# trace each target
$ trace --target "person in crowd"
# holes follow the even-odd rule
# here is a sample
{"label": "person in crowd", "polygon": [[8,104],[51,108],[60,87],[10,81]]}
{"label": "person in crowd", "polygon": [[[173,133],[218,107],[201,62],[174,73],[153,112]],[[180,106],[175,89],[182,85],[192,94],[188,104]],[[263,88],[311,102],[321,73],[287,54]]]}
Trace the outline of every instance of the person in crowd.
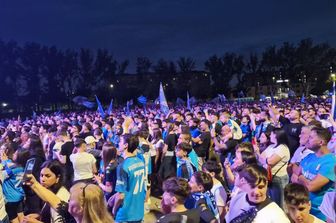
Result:
{"label": "person in crowd", "polygon": [[289,216],[293,223],[322,223],[325,222],[321,220],[314,216],[310,214],[311,204],[310,200],[309,199],[309,193],[307,189],[307,188],[300,184],[295,183],[291,183],[291,184],[286,185],[284,192],[284,196],[286,208]]}
{"label": "person in crowd", "polygon": [[242,143],[238,144],[236,149],[234,162],[231,166],[229,159],[226,159],[224,163],[224,172],[229,185],[233,185],[235,181],[235,173],[237,169],[244,165],[249,164],[257,164],[257,159],[253,151],[252,145],[249,143]]}
{"label": "person in crowd", "polygon": [[315,126],[304,126],[301,128],[301,132],[299,138],[300,145],[297,149],[294,154],[291,158],[290,163],[288,166],[288,173],[290,174],[292,173],[292,169],[291,168],[293,164],[295,164],[299,165],[302,160],[308,155],[314,152],[307,148],[307,144],[309,139],[309,136],[311,132],[311,129]]}
{"label": "person in crowd", "polygon": [[70,161],[70,157],[73,152],[74,147],[74,143],[73,142],[66,131],[60,131],[58,134],[63,144],[62,143],[61,149],[58,154],[57,152],[56,154],[58,159],[61,163],[65,165],[66,176],[65,183],[68,187],[68,189],[73,180],[73,171],[74,173],[72,162]]}
{"label": "person in crowd", "polygon": [[50,190],[41,185],[32,175],[28,176],[30,180],[26,184],[30,186],[34,192],[54,210],[55,210],[60,217],[60,222],[65,223],[87,223],[91,222],[100,223],[108,223],[113,222],[113,219],[107,210],[103,192],[99,187],[93,184],[88,184],[81,182],[77,183],[71,187],[70,192],[70,197],[69,201],[64,201],[60,199],[57,195]]}
{"label": "person in crowd", "polygon": [[164,192],[162,196],[161,207],[164,213],[162,217],[158,219],[158,223],[170,223],[175,222],[196,223],[200,223],[200,214],[198,209],[186,209],[184,205],[186,200],[190,194],[190,188],[187,179],[173,177],[168,179],[164,181],[163,186],[163,190]]}
{"label": "person in crowd", "polygon": [[211,175],[207,173],[200,171],[196,171],[193,175],[189,181],[189,185],[191,189],[191,198],[187,200],[185,204],[188,209],[198,208],[200,212],[200,222],[206,222],[215,223],[219,222],[219,214],[215,199],[211,191],[213,185],[213,181]]}
{"label": "person in crowd", "polygon": [[4,176],[2,171],[0,171],[0,223],[9,223],[10,221],[8,215],[6,211],[6,204],[5,197],[3,193],[3,188]]}
{"label": "person in crowd", "polygon": [[269,170],[269,174],[271,175],[269,190],[269,194],[272,200],[276,202],[282,209],[284,200],[283,195],[283,190],[286,184],[287,185],[289,181],[289,177],[287,173],[287,165],[290,158],[290,152],[288,146],[288,141],[287,136],[284,129],[275,128],[271,131],[270,140],[272,144],[258,157],[259,161],[265,168]]}
{"label": "person in crowd", "polygon": [[319,206],[321,205],[324,195],[328,192],[333,190],[333,185],[335,182],[335,174],[333,169],[336,164],[336,157],[331,153],[327,147],[327,144],[331,137],[331,135],[328,130],[321,127],[314,127],[311,131],[309,138],[307,147],[314,152],[305,157],[301,162],[299,166],[295,165],[293,167],[293,173],[290,180],[294,183],[299,183],[304,185],[309,191],[312,208],[311,209],[311,213],[322,220],[326,221],[326,216],[319,210]]}
{"label": "person in crowd", "polygon": [[117,167],[119,163],[118,164],[117,157],[117,151],[113,144],[109,142],[107,142],[103,145],[102,156],[103,168],[100,175],[95,175],[95,180],[99,187],[104,191],[105,199],[108,200],[111,196],[115,194],[115,188],[117,177]]}
{"label": "person in crowd", "polygon": [[211,136],[214,143],[214,147],[215,151],[219,154],[221,163],[224,163],[225,159],[229,157],[230,163],[233,159],[233,155],[235,152],[235,147],[237,146],[238,142],[238,140],[233,139],[233,136],[231,128],[227,125],[224,125],[221,130],[221,134],[218,139],[217,136],[216,138],[214,131],[211,132]]}
{"label": "person in crowd", "polygon": [[270,114],[273,119],[273,120],[278,121],[281,123],[286,134],[288,139],[288,147],[290,151],[290,155],[292,156],[297,148],[298,148],[300,144],[299,141],[299,136],[301,132],[301,129],[303,125],[300,121],[300,113],[297,109],[292,109],[288,115],[288,118],[286,118],[279,114],[279,113],[274,107],[270,106],[269,105],[269,110]]}
{"label": "person in crowd", "polygon": [[[130,134],[125,134],[121,136],[119,147],[119,151],[121,149],[124,160],[121,164],[118,165],[118,172],[116,186],[116,194],[112,196],[109,200],[109,204],[112,208],[112,214],[115,218],[116,222],[141,222],[144,217],[144,207],[146,192],[146,186],[145,163],[137,157],[137,148],[139,144],[138,137],[134,136]],[[131,210],[137,210],[135,211],[129,211]]]}
{"label": "person in crowd", "polygon": [[163,150],[162,156],[162,160],[159,172],[160,177],[164,180],[168,178],[176,175],[176,157],[174,153],[175,147],[177,144],[177,136],[174,131],[175,125],[174,123],[168,123],[167,126],[167,135],[164,141],[165,144]]}
{"label": "person in crowd", "polygon": [[[328,192],[324,195],[323,200],[319,208],[321,212],[325,215],[327,219],[327,223],[336,223],[336,190],[334,190],[329,192]],[[336,167],[335,165],[334,169],[335,175],[336,173]],[[336,185],[335,183],[335,187],[336,189]]]}
{"label": "person in crowd", "polygon": [[5,207],[8,214],[9,219],[11,223],[18,223],[22,221],[24,213],[24,203],[25,194],[21,184],[22,178],[24,171],[24,167],[27,161],[30,154],[28,150],[24,149],[19,149],[14,152],[12,147],[8,147],[3,150],[1,154],[1,159],[4,169],[2,172],[3,179],[2,184],[3,193],[6,201]]}
{"label": "person in crowd", "polygon": [[225,220],[224,218],[226,213],[225,212],[225,207],[228,200],[228,196],[227,191],[228,191],[227,186],[222,177],[220,176],[221,172],[221,167],[219,163],[215,161],[211,160],[209,160],[205,163],[204,163],[202,168],[204,172],[209,173],[211,176],[213,181],[213,185],[211,189],[211,192],[214,196],[216,204],[218,209],[220,222],[224,222]]}
{"label": "person in crowd", "polygon": [[209,121],[208,121],[204,119],[200,122],[200,126],[201,134],[196,138],[192,138],[192,140],[195,144],[195,146],[193,147],[198,157],[198,169],[201,169],[202,166],[205,161],[206,157],[207,159],[209,155],[209,153],[211,142],[211,137],[209,125]]}
{"label": "person in crowd", "polygon": [[193,174],[196,169],[193,165],[188,157],[188,155],[192,150],[192,148],[190,144],[184,142],[177,144],[175,151],[177,159],[177,171],[176,176],[182,178],[189,180]]}
{"label": "person in crowd", "polygon": [[[70,195],[68,190],[64,187],[65,183],[65,176],[64,169],[61,163],[57,160],[47,161],[41,165],[40,184],[51,191],[61,200],[65,202],[68,202]],[[48,203],[45,203],[39,214],[30,214],[24,217],[23,222],[32,223],[49,222],[62,223],[62,216],[55,210],[50,207]]]}
{"label": "person in crowd", "polygon": [[83,182],[92,182],[94,176],[97,172],[96,164],[96,160],[93,155],[86,152],[86,144],[84,140],[80,138],[76,138],[74,142],[74,153],[70,155],[70,161],[72,162],[74,171],[74,184],[80,181]]}
{"label": "person in crowd", "polygon": [[251,142],[252,138],[252,133],[250,123],[250,117],[248,116],[243,116],[241,120],[240,129],[241,127],[242,133],[242,142]]}
{"label": "person in crowd", "polygon": [[227,223],[228,222],[234,223],[238,222],[271,223],[275,222],[288,223],[290,222],[282,209],[274,202],[267,196],[268,179],[267,178],[267,170],[260,166],[256,164],[251,164],[253,165],[248,165],[243,168],[241,168],[237,175],[236,179],[237,183],[242,191],[232,198],[230,202],[229,210],[225,217]]}

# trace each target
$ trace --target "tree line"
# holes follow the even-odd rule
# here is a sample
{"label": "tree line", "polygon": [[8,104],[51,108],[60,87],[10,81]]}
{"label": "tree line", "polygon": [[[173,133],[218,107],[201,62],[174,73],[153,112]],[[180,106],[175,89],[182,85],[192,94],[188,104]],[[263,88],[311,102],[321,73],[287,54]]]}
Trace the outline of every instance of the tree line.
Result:
{"label": "tree line", "polygon": [[[162,58],[157,61],[152,61],[147,57],[139,57],[136,61],[136,74],[125,73],[130,64],[130,60],[117,61],[111,52],[106,49],[91,50],[83,48],[79,50],[68,49],[62,50],[52,46],[45,46],[31,41],[21,45],[14,41],[7,42],[0,40],[0,76],[3,83],[0,89],[0,100],[11,104],[15,107],[25,107],[48,104],[69,103],[74,96],[79,95],[91,97],[97,95],[106,103],[112,96],[121,101],[137,97],[141,94],[148,96],[154,96],[158,94],[158,85],[160,81],[165,83],[168,97],[184,97],[188,89],[192,95],[203,98],[210,98],[219,93],[229,94],[233,92],[245,91],[253,85],[257,90],[260,85],[272,85],[277,79],[288,79],[292,83],[300,83],[307,93],[320,93],[326,89],[332,66],[336,72],[336,49],[325,43],[316,44],[310,39],[303,39],[297,44],[286,42],[279,46],[269,46],[259,53],[252,53],[246,55],[230,52],[211,56],[205,61],[202,69],[196,70],[196,63],[194,58],[182,57],[175,61]],[[230,86],[229,83],[232,78],[236,78],[236,86]]]}

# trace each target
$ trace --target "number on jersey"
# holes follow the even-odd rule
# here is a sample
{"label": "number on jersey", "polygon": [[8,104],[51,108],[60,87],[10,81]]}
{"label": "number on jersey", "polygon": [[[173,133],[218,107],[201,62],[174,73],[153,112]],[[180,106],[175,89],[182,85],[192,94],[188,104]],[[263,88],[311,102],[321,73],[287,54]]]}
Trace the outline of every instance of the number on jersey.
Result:
{"label": "number on jersey", "polygon": [[143,191],[144,187],[144,177],[145,179],[144,169],[140,169],[142,170],[138,170],[134,172],[134,176],[136,181],[136,185],[135,185],[133,193],[134,195],[138,194],[138,193]]}

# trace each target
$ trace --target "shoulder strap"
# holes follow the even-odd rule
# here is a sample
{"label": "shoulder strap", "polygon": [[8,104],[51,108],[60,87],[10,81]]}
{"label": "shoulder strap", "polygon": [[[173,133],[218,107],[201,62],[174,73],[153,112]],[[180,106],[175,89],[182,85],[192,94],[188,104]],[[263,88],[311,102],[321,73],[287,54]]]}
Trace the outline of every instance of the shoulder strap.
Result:
{"label": "shoulder strap", "polygon": [[275,175],[276,177],[276,175],[287,163],[288,162],[284,162],[284,164],[275,172],[276,173],[272,175],[272,179]]}

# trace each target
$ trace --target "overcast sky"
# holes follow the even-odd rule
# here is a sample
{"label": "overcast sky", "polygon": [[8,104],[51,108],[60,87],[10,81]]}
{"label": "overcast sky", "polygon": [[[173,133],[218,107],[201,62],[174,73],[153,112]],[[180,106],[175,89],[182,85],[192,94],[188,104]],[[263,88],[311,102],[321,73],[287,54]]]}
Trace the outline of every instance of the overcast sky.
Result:
{"label": "overcast sky", "polygon": [[316,42],[329,42],[332,46],[336,46],[336,0],[196,0],[63,0],[33,0],[29,1],[15,0],[0,0],[0,38],[6,41],[12,39],[22,44],[28,41],[36,42],[50,46],[55,45],[60,48],[71,48],[75,49],[84,48],[106,48],[111,51],[117,60],[130,59],[131,63],[130,73],[134,69],[136,57],[145,55],[155,61],[160,58],[175,60],[181,56],[190,56],[197,60],[198,68],[203,69],[203,62],[210,56],[214,54],[222,55],[226,52],[235,52],[240,53],[259,52],[267,46],[288,41],[296,43],[303,38],[311,38]]}

